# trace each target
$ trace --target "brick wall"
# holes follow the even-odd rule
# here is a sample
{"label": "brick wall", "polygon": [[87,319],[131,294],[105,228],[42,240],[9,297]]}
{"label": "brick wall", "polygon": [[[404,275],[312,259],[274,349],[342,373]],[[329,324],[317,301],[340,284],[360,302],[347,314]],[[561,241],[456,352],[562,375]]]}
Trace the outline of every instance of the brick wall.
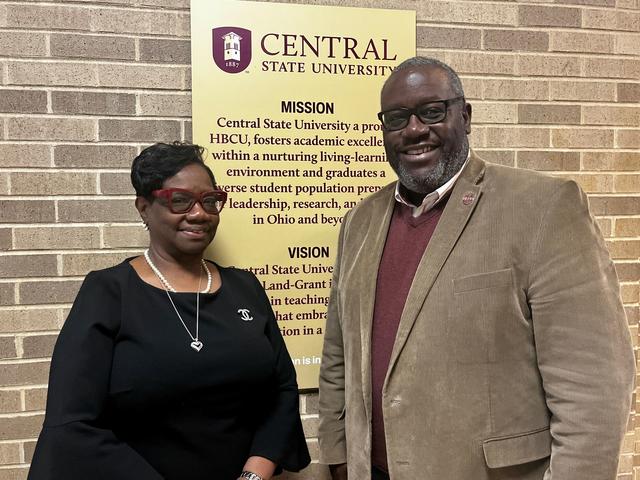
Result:
{"label": "brick wall", "polygon": [[[0,2],[0,480],[24,479],[43,417],[49,359],[55,338],[85,273],[115,263],[124,257],[139,253],[147,238],[137,221],[128,180],[129,162],[141,148],[156,140],[191,139],[190,102],[189,0],[61,0],[51,3],[17,0]],[[441,58],[460,72],[475,113],[471,144],[489,160],[506,165],[542,170],[577,180],[586,191],[615,260],[634,342],[638,339],[640,276],[640,21],[638,0],[559,0],[485,1],[337,0],[291,1],[297,3],[416,9],[419,53]],[[634,407],[621,459],[619,479],[640,479],[640,424],[636,431]],[[306,395],[300,401],[312,455],[316,458],[317,395]],[[318,465],[312,465],[305,474],[286,478],[326,479]]]}

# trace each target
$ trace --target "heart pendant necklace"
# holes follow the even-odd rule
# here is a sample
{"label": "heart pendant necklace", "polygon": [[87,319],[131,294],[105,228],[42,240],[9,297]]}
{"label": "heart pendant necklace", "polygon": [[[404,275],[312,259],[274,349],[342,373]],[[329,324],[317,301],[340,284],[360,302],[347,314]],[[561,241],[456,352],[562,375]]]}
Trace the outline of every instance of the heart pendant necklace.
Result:
{"label": "heart pendant necklace", "polygon": [[[196,293],[196,326],[195,337],[191,332],[184,321],[177,308],[169,292],[169,288],[170,286],[160,271],[152,261],[149,254],[149,248],[144,253],[145,259],[152,270],[159,279],[176,314],[191,339],[190,347],[195,351],[198,352],[204,347],[203,342],[199,340],[199,304],[201,281],[201,276],[199,276],[198,287]],[[208,281],[207,284],[208,287],[206,291],[210,290],[211,280],[211,274],[204,260],[202,260],[202,266],[207,276]],[[175,293],[175,289],[171,288]]]}

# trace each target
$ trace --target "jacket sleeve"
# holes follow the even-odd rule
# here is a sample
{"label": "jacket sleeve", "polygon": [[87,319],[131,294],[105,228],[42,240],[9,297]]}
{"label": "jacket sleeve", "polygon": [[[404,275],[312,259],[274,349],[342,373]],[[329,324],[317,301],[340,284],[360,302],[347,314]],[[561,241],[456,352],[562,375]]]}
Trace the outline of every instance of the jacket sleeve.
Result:
{"label": "jacket sleeve", "polygon": [[268,298],[258,280],[254,277],[257,293],[263,302],[268,312],[268,320],[265,333],[274,351],[275,359],[274,381],[272,399],[266,416],[256,431],[250,451],[250,456],[259,456],[269,459],[278,465],[276,473],[284,469],[290,471],[300,471],[310,463],[310,458],[302,426],[299,410],[299,396],[295,369],[279,329]]}
{"label": "jacket sleeve", "polygon": [[134,450],[116,437],[104,415],[108,397],[114,342],[120,323],[120,289],[116,281],[103,272],[91,272],[85,279],[57,341],[53,355],[50,374],[46,414],[43,429],[38,440],[28,479],[33,480],[84,479],[90,478],[111,479],[161,480],[162,476],[158,473]]}
{"label": "jacket sleeve", "polygon": [[542,377],[547,405],[551,413],[552,446],[550,464],[544,480],[610,480],[616,477],[619,454],[628,419],[634,374],[634,360],[627,323],[621,302],[618,282],[614,267],[597,226],[589,213],[586,196],[573,181],[562,184],[548,206],[534,247],[535,253],[529,280],[529,296],[539,370]]}
{"label": "jacket sleeve", "polygon": [[331,465],[345,463],[347,459],[345,424],[346,409],[345,402],[345,371],[344,350],[339,295],[341,258],[348,214],[342,223],[339,236],[336,262],[334,267],[325,332],[319,380],[319,425],[318,429],[319,447],[319,459],[320,463]]}

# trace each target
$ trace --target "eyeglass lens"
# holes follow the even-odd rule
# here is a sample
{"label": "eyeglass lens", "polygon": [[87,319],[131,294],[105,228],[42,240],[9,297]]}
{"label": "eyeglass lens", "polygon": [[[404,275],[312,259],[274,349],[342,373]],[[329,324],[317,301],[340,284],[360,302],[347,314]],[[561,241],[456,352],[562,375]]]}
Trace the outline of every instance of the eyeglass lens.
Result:
{"label": "eyeglass lens", "polygon": [[414,109],[400,109],[387,111],[382,114],[382,121],[385,127],[390,130],[396,130],[404,128],[408,125],[410,117],[415,114],[424,124],[434,124],[440,122],[446,118],[447,107],[445,102],[435,102],[421,105]]}
{"label": "eyeglass lens", "polygon": [[[171,197],[171,208],[176,213],[184,213],[190,211],[197,199],[197,197],[190,193],[186,192],[172,192]],[[222,209],[223,202],[215,192],[211,192],[200,198],[200,202],[203,208],[207,213],[216,214]]]}

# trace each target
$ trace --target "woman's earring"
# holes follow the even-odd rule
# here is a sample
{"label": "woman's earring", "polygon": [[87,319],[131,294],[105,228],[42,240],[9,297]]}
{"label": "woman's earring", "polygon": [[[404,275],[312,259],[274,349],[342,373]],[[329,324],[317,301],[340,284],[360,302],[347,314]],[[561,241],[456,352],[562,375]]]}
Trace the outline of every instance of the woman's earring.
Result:
{"label": "woman's earring", "polygon": [[143,228],[147,231],[149,231],[149,227],[146,221],[143,220]]}

